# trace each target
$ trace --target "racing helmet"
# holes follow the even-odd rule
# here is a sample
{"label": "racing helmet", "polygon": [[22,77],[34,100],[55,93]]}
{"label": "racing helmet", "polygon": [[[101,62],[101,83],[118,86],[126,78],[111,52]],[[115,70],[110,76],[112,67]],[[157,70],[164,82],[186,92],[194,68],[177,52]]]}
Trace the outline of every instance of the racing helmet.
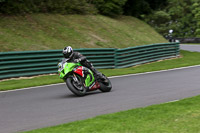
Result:
{"label": "racing helmet", "polygon": [[63,56],[66,58],[68,58],[72,55],[73,51],[72,47],[70,46],[68,46],[64,48],[62,54],[63,52]]}

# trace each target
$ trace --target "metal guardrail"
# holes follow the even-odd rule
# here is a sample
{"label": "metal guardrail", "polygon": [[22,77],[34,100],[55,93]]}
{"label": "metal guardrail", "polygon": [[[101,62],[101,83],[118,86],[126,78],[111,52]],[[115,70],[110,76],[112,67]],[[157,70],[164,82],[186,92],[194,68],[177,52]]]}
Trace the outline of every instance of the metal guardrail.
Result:
{"label": "metal guardrail", "polygon": [[[179,43],[164,43],[162,44],[155,44],[140,46],[121,49],[107,48],[94,48],[74,49],[87,57],[87,59],[91,61],[96,68],[123,68],[145,63],[159,60],[179,56]],[[26,76],[30,76],[43,74],[56,73],[57,71],[57,64],[62,57],[62,50],[44,50],[42,51],[34,51],[12,52],[0,52],[0,79],[4,79],[8,78]]]}
{"label": "metal guardrail", "polygon": [[154,44],[142,46],[132,47],[131,48],[119,49],[116,52],[117,56],[116,57],[116,63],[115,68],[123,68],[141,64],[150,62],[164,59],[178,56],[179,54],[179,43],[165,43],[161,44]]}

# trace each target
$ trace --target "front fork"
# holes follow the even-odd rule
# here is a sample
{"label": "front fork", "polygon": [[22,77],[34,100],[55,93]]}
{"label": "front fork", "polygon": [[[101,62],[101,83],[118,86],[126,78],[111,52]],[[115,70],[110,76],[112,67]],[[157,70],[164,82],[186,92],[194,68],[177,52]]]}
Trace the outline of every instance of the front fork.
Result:
{"label": "front fork", "polygon": [[[82,85],[81,82],[82,81],[79,81],[76,75],[76,74],[73,73],[73,79],[78,85]],[[85,84],[86,83],[83,83],[84,87],[86,87]]]}
{"label": "front fork", "polygon": [[73,79],[79,86],[81,84],[76,75],[73,73]]}

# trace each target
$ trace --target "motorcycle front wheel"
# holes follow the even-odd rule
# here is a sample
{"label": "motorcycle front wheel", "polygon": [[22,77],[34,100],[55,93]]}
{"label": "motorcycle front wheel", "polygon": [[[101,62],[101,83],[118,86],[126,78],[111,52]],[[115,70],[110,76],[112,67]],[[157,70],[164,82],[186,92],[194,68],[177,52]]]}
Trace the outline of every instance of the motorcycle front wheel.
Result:
{"label": "motorcycle front wheel", "polygon": [[68,77],[66,80],[66,84],[70,91],[76,95],[77,96],[84,96],[85,95],[87,90],[82,83],[82,78],[78,75],[76,75],[78,82],[76,81],[74,81],[73,77]]}

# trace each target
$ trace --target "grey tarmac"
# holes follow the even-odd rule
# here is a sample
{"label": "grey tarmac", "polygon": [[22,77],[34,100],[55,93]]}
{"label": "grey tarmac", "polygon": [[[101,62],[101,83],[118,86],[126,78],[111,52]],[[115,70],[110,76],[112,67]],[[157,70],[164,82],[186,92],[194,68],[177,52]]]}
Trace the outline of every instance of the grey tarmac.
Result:
{"label": "grey tarmac", "polygon": [[111,78],[111,81],[113,85],[112,91],[107,93],[103,93],[99,91],[91,92],[87,96],[81,97],[77,97],[70,92],[67,88],[65,84],[62,84],[25,90],[6,92],[0,93],[0,133],[9,133],[30,130],[74,121],[81,120],[97,116],[98,115],[122,111],[135,108],[148,106],[154,104],[158,104],[181,99],[198,95],[200,94],[200,87],[199,83],[200,79],[200,67],[196,67],[170,71],[152,73],[137,75],[127,76],[123,77]]}
{"label": "grey tarmac", "polygon": [[200,45],[190,44],[181,44],[180,47],[183,51],[184,50],[195,52],[200,52]]}

